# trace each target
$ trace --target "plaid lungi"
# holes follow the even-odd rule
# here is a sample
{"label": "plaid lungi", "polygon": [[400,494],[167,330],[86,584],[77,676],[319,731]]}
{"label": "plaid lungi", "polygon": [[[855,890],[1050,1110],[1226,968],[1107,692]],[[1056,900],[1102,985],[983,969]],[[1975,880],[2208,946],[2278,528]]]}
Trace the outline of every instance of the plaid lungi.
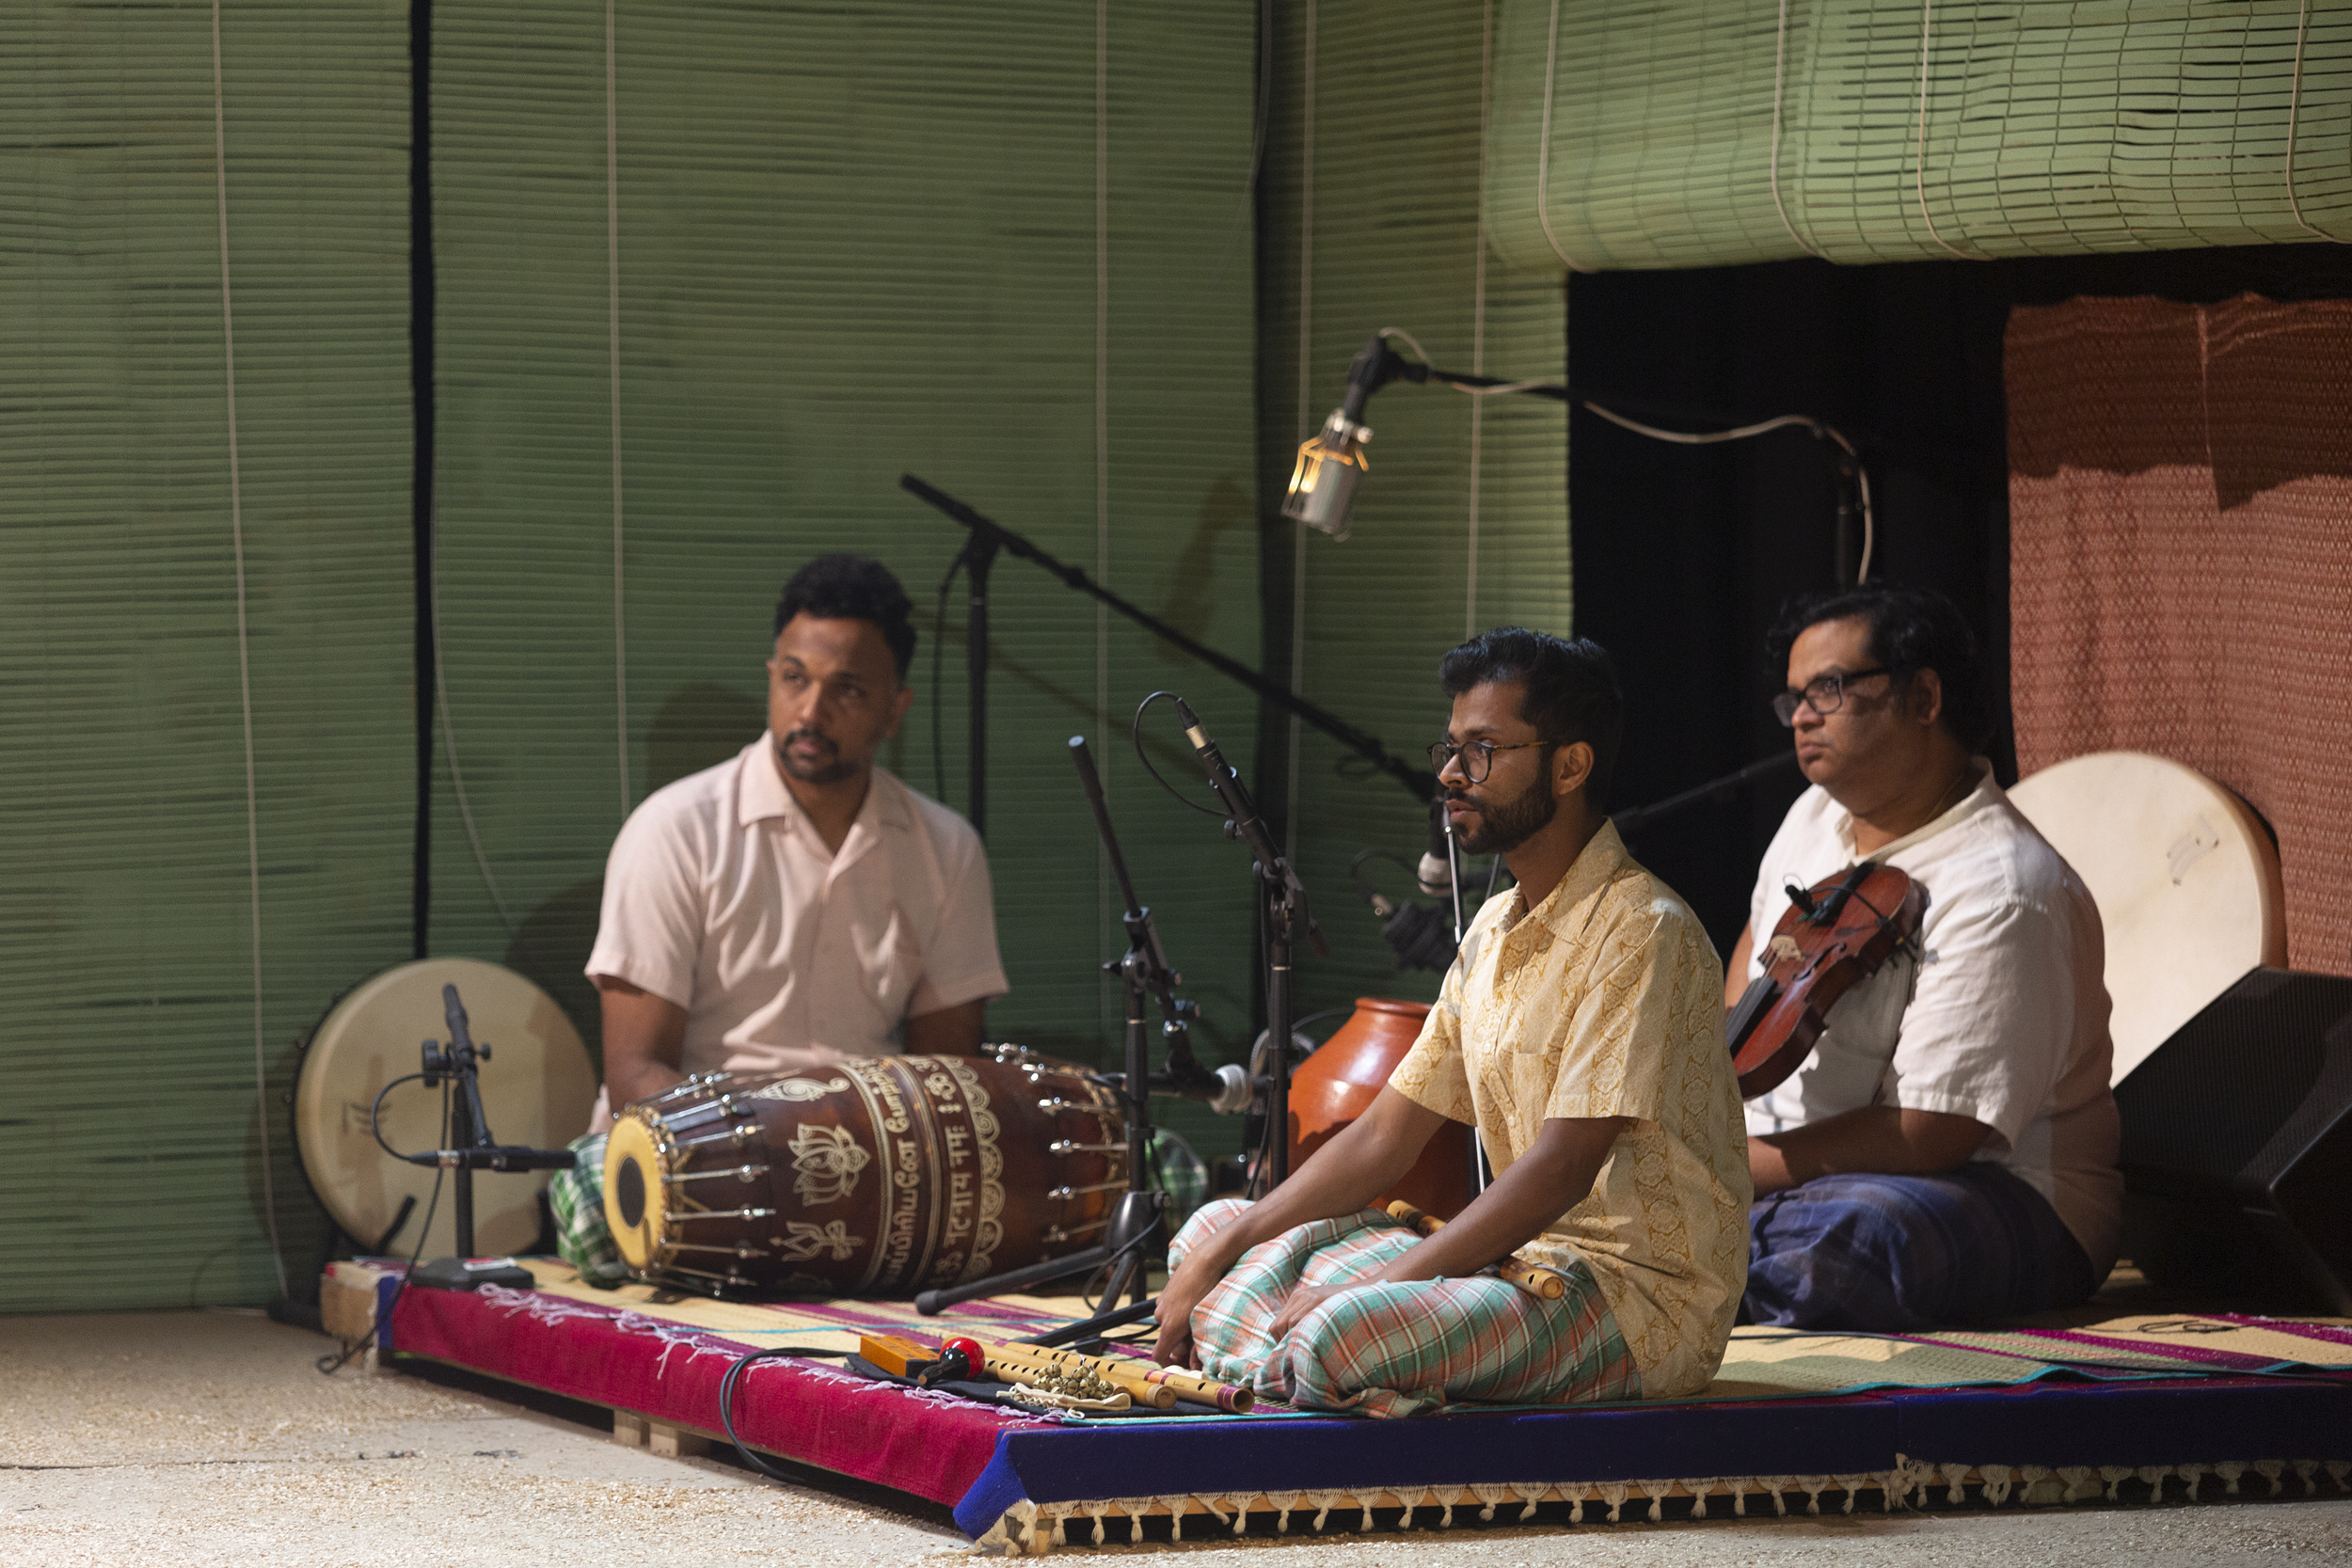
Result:
{"label": "plaid lungi", "polygon": [[[1195,1355],[1206,1375],[1250,1386],[1262,1396],[1309,1408],[1361,1411],[1376,1417],[1406,1417],[1458,1400],[1527,1403],[1639,1399],[1640,1375],[1590,1271],[1580,1263],[1560,1273],[1567,1288],[1561,1300],[1545,1302],[1493,1275],[1362,1286],[1327,1298],[1276,1345],[1268,1329],[1294,1288],[1340,1283],[1372,1274],[1417,1243],[1418,1234],[1376,1210],[1300,1226],[1250,1249],[1193,1311]],[[1183,1230],[1171,1247],[1171,1264],[1248,1207],[1226,1198],[1205,1206]]]}

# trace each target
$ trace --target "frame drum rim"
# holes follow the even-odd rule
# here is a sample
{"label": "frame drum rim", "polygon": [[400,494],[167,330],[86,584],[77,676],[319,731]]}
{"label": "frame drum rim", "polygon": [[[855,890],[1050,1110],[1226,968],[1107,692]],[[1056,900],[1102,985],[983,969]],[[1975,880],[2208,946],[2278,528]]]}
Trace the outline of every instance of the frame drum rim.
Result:
{"label": "frame drum rim", "polygon": [[[580,1033],[553,998],[523,974],[485,961],[457,957],[411,961],[376,974],[338,996],[305,1039],[289,1101],[298,1166],[318,1205],[358,1248],[372,1247],[392,1222],[404,1196],[417,1199],[410,1221],[393,1240],[404,1256],[415,1246],[437,1170],[392,1162],[368,1132],[368,1105],[386,1082],[418,1071],[422,1040],[447,1036],[438,988],[445,982],[458,986],[475,1039],[493,1051],[479,1078],[485,1113],[500,1142],[559,1148],[586,1131],[598,1082]],[[539,1234],[538,1197],[551,1173],[485,1173],[475,1180],[476,1245],[491,1256],[527,1246]],[[383,1104],[387,1141],[405,1152],[435,1147],[438,1137],[440,1093],[412,1083],[391,1092]],[[441,1239],[440,1253],[453,1249],[453,1203],[445,1180],[429,1235]]]}

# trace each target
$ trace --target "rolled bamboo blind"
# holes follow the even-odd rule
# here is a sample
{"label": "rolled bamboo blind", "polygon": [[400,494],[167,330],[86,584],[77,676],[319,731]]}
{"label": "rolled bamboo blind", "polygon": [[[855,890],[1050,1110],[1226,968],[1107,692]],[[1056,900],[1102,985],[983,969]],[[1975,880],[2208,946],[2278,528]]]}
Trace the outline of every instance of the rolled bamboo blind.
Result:
{"label": "rolled bamboo blind", "polygon": [[[106,8],[28,0],[0,11],[0,983],[8,999],[0,1042],[8,1086],[0,1152],[0,1311],[256,1302],[278,1290],[263,1192],[273,1194],[287,1271],[308,1267],[319,1233],[292,1157],[284,1103],[295,1042],[342,986],[406,956],[414,775],[410,597],[406,27],[398,9],[342,0],[227,7],[219,44],[225,162],[216,158],[213,8],[202,2]],[[238,546],[242,534],[248,681],[240,683]],[[234,305],[233,424],[223,286]]]}
{"label": "rolled bamboo blind", "polygon": [[1540,271],[1714,265],[1815,254],[1840,262],[2068,254],[2352,239],[2352,10],[2301,0],[2090,1],[1908,0],[1672,0],[1635,8],[1586,0],[1505,0],[1486,207],[1498,247],[1516,265]]}

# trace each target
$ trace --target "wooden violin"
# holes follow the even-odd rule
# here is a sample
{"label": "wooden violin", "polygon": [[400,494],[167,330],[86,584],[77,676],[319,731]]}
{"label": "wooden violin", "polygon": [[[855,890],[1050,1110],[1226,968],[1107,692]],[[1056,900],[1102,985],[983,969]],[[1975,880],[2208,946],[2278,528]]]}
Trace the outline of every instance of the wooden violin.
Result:
{"label": "wooden violin", "polygon": [[1726,1031],[1741,1097],[1747,1100],[1767,1093],[1797,1070],[1824,1029],[1827,1012],[1843,994],[1873,974],[1894,953],[1912,949],[1928,903],[1928,892],[1899,868],[1867,861],[1805,890],[1787,888],[1791,903],[1777,924],[1761,956],[1765,973],[1749,986],[1727,1017]]}

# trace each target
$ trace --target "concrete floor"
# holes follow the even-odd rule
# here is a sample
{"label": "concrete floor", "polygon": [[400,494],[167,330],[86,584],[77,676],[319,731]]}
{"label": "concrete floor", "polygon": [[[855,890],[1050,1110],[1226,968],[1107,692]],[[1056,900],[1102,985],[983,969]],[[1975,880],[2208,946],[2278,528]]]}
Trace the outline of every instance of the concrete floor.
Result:
{"label": "concrete floor", "polygon": [[[669,1460],[614,1444],[588,1408],[548,1400],[530,1409],[494,1395],[488,1383],[400,1373],[319,1375],[312,1363],[330,1342],[252,1313],[184,1313],[0,1319],[0,1562],[15,1568],[100,1564],[515,1565],[541,1556],[574,1564],[914,1563],[964,1560],[971,1550],[942,1511],[853,1482],[782,1486],[718,1460]],[[1844,1568],[1873,1564],[2168,1568],[2280,1561],[2352,1563],[2352,1500],[2127,1507],[1512,1528],[1214,1542],[1204,1519],[1199,1543],[1056,1551],[1056,1560],[1141,1555],[1200,1565],[1246,1560],[1257,1568],[1502,1568],[1535,1563]]]}

